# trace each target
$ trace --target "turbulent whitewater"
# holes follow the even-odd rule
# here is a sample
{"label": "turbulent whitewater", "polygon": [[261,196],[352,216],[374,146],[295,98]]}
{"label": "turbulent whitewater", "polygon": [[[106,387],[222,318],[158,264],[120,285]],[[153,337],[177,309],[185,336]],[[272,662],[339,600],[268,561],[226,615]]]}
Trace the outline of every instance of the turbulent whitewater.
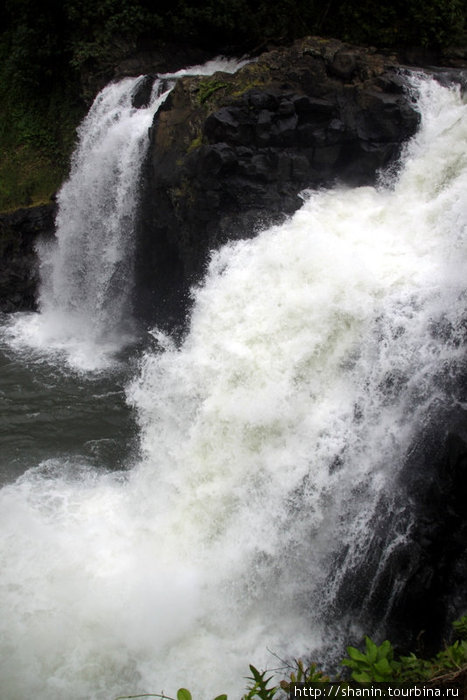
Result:
{"label": "turbulent whitewater", "polygon": [[[241,697],[249,665],[276,667],[284,659],[309,653],[328,659],[341,650],[344,612],[334,607],[345,573],[360,571],[383,494],[393,491],[392,512],[404,506],[393,487],[413,440],[442,405],[454,401],[450,386],[463,365],[467,248],[467,110],[458,87],[442,87],[432,79],[411,79],[422,117],[421,129],[404,151],[399,171],[377,186],[304,193],[304,205],[290,220],[251,239],[233,243],[214,253],[205,282],[196,290],[189,332],[180,348],[154,328],[137,374],[127,388],[127,399],[136,411],[140,433],[140,455],[130,470],[112,473],[47,459],[0,492],[0,658],[3,698],[100,699],[147,692],[174,694],[183,685],[205,700],[226,691],[232,699]],[[389,545],[396,548],[407,535],[396,531]],[[118,255],[104,246],[103,257]]]}

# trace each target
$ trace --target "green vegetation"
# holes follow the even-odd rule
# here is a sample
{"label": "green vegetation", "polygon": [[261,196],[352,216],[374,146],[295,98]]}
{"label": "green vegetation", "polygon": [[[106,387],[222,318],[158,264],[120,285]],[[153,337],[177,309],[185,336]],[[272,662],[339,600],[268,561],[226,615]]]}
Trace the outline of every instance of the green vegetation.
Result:
{"label": "green vegetation", "polygon": [[327,3],[328,13],[322,26],[326,33],[337,33],[343,40],[355,43],[371,44],[393,48],[414,46],[435,49],[465,43],[466,19],[466,3],[458,0],[410,0],[406,2],[399,0],[390,3],[368,0],[332,2]]}
{"label": "green vegetation", "polygon": [[[390,47],[419,46],[434,49],[465,43],[467,0],[395,0],[391,3],[369,0],[279,0],[273,3],[262,0],[206,0],[202,4],[192,0],[103,0],[97,3],[93,0],[3,0],[0,10],[0,211],[47,200],[65,176],[75,136],[75,130],[96,88],[112,75],[114,66],[138,50],[159,49],[166,43],[186,44],[217,53],[257,52],[271,43],[283,44],[308,34],[330,35],[350,42]],[[225,84],[207,85],[198,97],[202,104]]]}
{"label": "green vegetation", "polygon": [[201,134],[199,135],[193,139],[189,145],[187,149],[187,153],[190,153],[200,147],[203,143]]}
{"label": "green vegetation", "polygon": [[[351,646],[347,647],[348,656],[342,660],[341,665],[349,669],[351,681],[358,684],[365,684],[377,682],[387,682],[403,684],[426,683],[441,686],[446,685],[462,678],[467,678],[467,615],[452,623],[457,638],[452,645],[447,645],[431,659],[420,658],[413,653],[397,656],[392,644],[387,639],[380,645],[375,644],[368,636],[364,637],[364,651]],[[250,665],[251,676],[246,679],[250,681],[242,700],[271,700],[275,697],[287,698],[294,683],[320,684],[331,682],[330,678],[317,668],[315,663],[306,667],[302,661],[298,659],[288,679],[281,681],[279,686],[271,685],[272,676],[266,677],[267,671],[260,672],[254,666]],[[115,700],[127,700],[131,698],[156,697],[165,700],[176,700],[164,694],[144,694],[142,695],[121,696]],[[177,700],[192,700],[192,695],[186,688],[180,688],[177,693]],[[349,679],[340,675],[333,680],[345,688],[349,683]],[[227,700],[227,694],[218,695],[214,700]],[[340,695],[337,688],[332,695]]]}
{"label": "green vegetation", "polygon": [[0,89],[1,100],[0,115],[0,210],[10,210],[18,207],[47,202],[60,185],[67,173],[69,165],[69,160],[75,141],[75,129],[83,115],[83,107],[76,103],[69,94],[56,87],[52,93],[43,97],[39,95],[26,98],[17,90],[4,90]]}
{"label": "green vegetation", "polygon": [[[177,699],[161,694],[146,694],[126,696],[121,696],[115,700],[129,700],[137,698],[151,697],[160,698],[163,700],[192,700],[191,692],[184,688],[180,688],[177,692]],[[227,695],[223,694],[218,696],[213,700],[227,700]]]}
{"label": "green vegetation", "polygon": [[[52,31],[48,25],[49,15],[45,12],[36,16],[31,2],[12,3],[7,1],[3,9],[4,29],[0,37],[0,210],[10,210],[18,207],[47,202],[66,176],[75,139],[75,130],[85,111],[85,105],[79,101],[76,87],[66,66],[58,34]],[[14,24],[8,14],[15,11]]]}
{"label": "green vegetation", "polygon": [[198,93],[198,99],[200,104],[204,104],[214,93],[221,89],[228,88],[230,84],[217,80],[206,80],[200,82]]}
{"label": "green vegetation", "polygon": [[384,3],[379,0],[328,0],[324,2],[316,0],[277,0],[273,3],[262,0],[208,0],[198,4],[191,0],[176,0],[168,11],[162,2],[159,30],[165,38],[183,40],[217,50],[229,46],[250,49],[264,45],[268,41],[284,42],[309,34],[318,34],[340,38],[352,42],[391,46],[423,46],[435,48],[461,42],[465,29],[466,4],[464,0],[396,0],[391,3]]}
{"label": "green vegetation", "polygon": [[343,665],[351,669],[351,678],[359,683],[374,682],[399,682],[403,683],[432,682],[440,683],[452,681],[460,674],[467,674],[467,615],[452,624],[457,638],[452,645],[446,646],[435,656],[430,659],[421,658],[413,653],[396,657],[392,644],[386,640],[379,647],[369,638],[365,636],[365,651],[361,652],[354,647],[347,647],[348,658],[342,660]]}
{"label": "green vegetation", "polygon": [[386,682],[392,679],[399,667],[397,662],[394,661],[394,651],[391,644],[387,639],[378,647],[369,637],[365,637],[365,642],[366,652],[364,653],[353,647],[348,647],[347,652],[350,657],[343,660],[342,664],[349,667],[352,671],[351,678],[360,683],[364,683],[373,681],[380,682]]}

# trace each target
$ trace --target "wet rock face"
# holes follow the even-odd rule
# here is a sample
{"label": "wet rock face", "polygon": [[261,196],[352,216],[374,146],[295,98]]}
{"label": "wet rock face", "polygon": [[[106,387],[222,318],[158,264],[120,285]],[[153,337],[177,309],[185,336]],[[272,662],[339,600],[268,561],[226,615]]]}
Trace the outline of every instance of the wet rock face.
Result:
{"label": "wet rock face", "polygon": [[373,184],[379,171],[398,156],[401,144],[415,132],[419,119],[404,91],[404,81],[395,62],[364,49],[349,47],[337,41],[308,38],[295,43],[292,47],[267,53],[232,76],[220,73],[208,78],[187,78],[180,80],[156,118],[151,131],[150,153],[146,169],[140,235],[142,252],[137,264],[137,304],[144,318],[171,327],[181,321],[186,310],[188,288],[202,276],[210,250],[231,239],[249,237],[260,227],[269,225],[296,211],[302,203],[299,194],[303,189],[330,185],[337,181],[352,185]]}
{"label": "wet rock face", "polygon": [[[366,546],[365,561],[349,572],[340,585],[336,601],[336,612],[342,616],[342,626],[349,625],[349,636],[357,623],[361,631],[377,639],[389,638],[403,654],[416,650],[428,657],[437,653],[443,640],[452,638],[451,622],[467,612],[467,525],[465,503],[467,484],[467,411],[454,402],[452,406],[445,406],[428,422],[412,444],[398,477],[381,499],[373,520],[373,534]],[[456,393],[461,405],[465,405],[466,376],[458,376]],[[357,635],[353,641],[358,644],[361,640]]]}
{"label": "wet rock face", "polygon": [[154,76],[150,75],[146,75],[140,82],[136,87],[134,92],[132,96],[132,106],[137,109],[144,108],[148,106],[150,101]]}
{"label": "wet rock face", "polygon": [[7,312],[29,310],[34,310],[38,307],[36,297],[39,278],[38,262],[35,247],[36,241],[39,235],[52,236],[54,232],[55,204],[50,204],[18,210],[10,214],[0,215],[0,311]]}
{"label": "wet rock face", "polygon": [[[467,487],[467,411],[456,406],[440,417],[441,425],[433,426],[415,447],[413,454],[402,476],[409,494],[413,522],[406,554],[406,581],[391,611],[390,623],[403,644],[408,625],[415,636],[421,634],[421,644],[429,653],[436,651],[441,639],[449,639],[451,632],[450,622],[466,612],[467,600],[465,585],[467,578],[467,526],[465,502]],[[459,383],[465,385],[465,376]],[[393,566],[393,575],[397,568]]]}

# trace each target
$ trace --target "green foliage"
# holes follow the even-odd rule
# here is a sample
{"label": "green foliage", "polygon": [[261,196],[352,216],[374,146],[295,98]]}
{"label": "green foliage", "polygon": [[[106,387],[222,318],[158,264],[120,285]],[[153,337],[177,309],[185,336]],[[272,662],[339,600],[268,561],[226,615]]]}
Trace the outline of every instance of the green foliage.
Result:
{"label": "green foliage", "polygon": [[25,95],[17,90],[5,90],[4,83],[0,83],[0,211],[46,202],[58,188],[68,172],[70,156],[74,146],[77,126],[83,114],[83,107],[78,103],[58,84],[48,97]]}
{"label": "green foliage", "polygon": [[330,678],[321,671],[316,668],[318,667],[314,663],[306,667],[301,659],[295,662],[296,666],[296,671],[292,671],[288,680],[281,680],[280,685],[281,689],[289,693],[292,684],[297,682],[314,683],[320,683],[329,682]]}
{"label": "green foliage", "polygon": [[391,3],[386,3],[379,0],[361,0],[357,3],[353,0],[329,0],[328,5],[331,11],[327,15],[323,27],[326,33],[335,34],[346,41],[392,47],[416,46],[434,49],[460,44],[465,40],[466,26],[465,22],[466,14],[465,0],[395,0]]}
{"label": "green foliage", "polygon": [[272,677],[266,678],[266,670],[261,673],[251,664],[249,666],[252,676],[247,678],[252,681],[252,682],[247,689],[248,691],[242,700],[251,700],[254,698],[258,698],[261,700],[272,700],[279,688],[275,687],[268,687],[269,682],[272,680]]}
{"label": "green foliage", "polygon": [[200,104],[204,104],[214,93],[221,89],[230,87],[228,83],[217,80],[205,80],[200,82],[198,92],[198,100]]}
{"label": "green foliage", "polygon": [[0,211],[9,211],[22,206],[45,203],[49,201],[51,196],[58,188],[63,178],[64,173],[58,169],[54,168],[54,164],[29,147],[24,147],[4,152],[0,164]]}
{"label": "green foliage", "polygon": [[453,623],[453,627],[456,637],[462,640],[467,640],[467,616],[463,616],[457,620]]}
{"label": "green foliage", "polygon": [[[159,698],[163,700],[192,700],[192,696],[189,690],[181,688],[177,691],[177,695],[176,699],[171,697],[164,694],[144,694],[125,696],[120,696],[114,700],[133,700],[137,698],[141,698],[152,697]],[[218,696],[213,700],[228,700],[227,695],[223,694]]]}
{"label": "green foliage", "polygon": [[401,656],[396,660],[394,656],[394,650],[390,642],[386,640],[379,647],[369,638],[365,636],[365,652],[360,651],[354,647],[347,647],[348,657],[341,663],[351,669],[351,676],[353,680],[362,683],[376,681],[421,682],[440,679],[467,669],[467,619],[465,615],[453,624],[454,631],[461,639],[456,640],[453,644],[446,646],[430,659],[423,659],[412,653],[407,656]]}
{"label": "green foliage", "polygon": [[442,678],[450,674],[454,674],[464,669],[467,664],[467,641],[463,640],[457,640],[457,641],[441,650],[436,656],[428,660],[419,658],[413,653],[408,656],[404,656],[400,657],[400,666],[399,679],[402,681],[413,682],[424,681]]}
{"label": "green foliage", "polygon": [[400,666],[394,659],[394,651],[391,644],[387,639],[378,647],[369,637],[365,637],[365,653],[361,652],[353,646],[346,647],[349,658],[345,658],[341,663],[350,668],[352,672],[351,675],[352,679],[360,683],[373,682],[373,681],[380,682],[388,681],[394,678],[398,671]]}
{"label": "green foliage", "polygon": [[200,135],[199,135],[192,140],[187,149],[187,153],[191,153],[194,149],[195,150],[201,146],[203,142],[202,136]]}
{"label": "green foliage", "polygon": [[70,77],[62,39],[58,30],[61,25],[62,15],[61,3],[51,0],[42,7],[29,0],[7,0],[5,4],[5,20],[0,37],[0,211],[47,202],[60,185],[68,171],[70,156],[75,142],[76,128],[83,115],[85,109],[77,97],[77,90]]}
{"label": "green foliage", "polygon": [[213,41],[222,46],[253,48],[262,45],[268,40],[285,41],[311,33],[316,29],[316,19],[320,12],[320,4],[315,0],[277,0],[273,3],[262,0],[206,0],[202,3],[184,0],[179,0],[175,4],[174,10],[167,19],[166,30],[186,41],[195,42],[207,48],[213,46]]}
{"label": "green foliage", "polygon": [[102,0],[98,3],[87,0],[68,0],[65,4],[67,19],[73,28],[70,34],[68,45],[70,49],[70,64],[72,68],[79,69],[95,65],[102,69],[123,58],[127,52],[135,49],[137,37],[146,32],[153,32],[157,36],[162,20],[158,13],[147,7],[139,0]]}
{"label": "green foliage", "polygon": [[188,690],[184,688],[180,688],[177,692],[177,700],[192,700],[192,698],[191,694]]}

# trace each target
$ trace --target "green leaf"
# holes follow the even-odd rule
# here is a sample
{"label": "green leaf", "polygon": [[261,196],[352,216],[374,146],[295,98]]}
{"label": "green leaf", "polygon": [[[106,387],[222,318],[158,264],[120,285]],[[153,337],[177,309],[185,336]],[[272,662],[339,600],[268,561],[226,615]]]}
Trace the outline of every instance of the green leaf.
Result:
{"label": "green leaf", "polygon": [[262,678],[263,674],[260,674],[260,673],[254,666],[250,664],[249,667],[251,672],[253,676],[253,681],[254,679],[257,683],[261,683],[263,679]]}
{"label": "green leaf", "polygon": [[392,674],[392,670],[386,657],[379,660],[379,661],[374,664],[374,667],[378,673],[384,676],[389,676]]}
{"label": "green leaf", "polygon": [[380,645],[379,650],[379,655],[378,653],[379,658],[387,657],[388,659],[392,659],[393,654],[393,650],[391,642],[387,640],[386,640]]}
{"label": "green leaf", "polygon": [[192,700],[192,697],[191,692],[184,688],[180,688],[177,692],[177,700]]}
{"label": "green leaf", "polygon": [[464,616],[454,622],[453,621],[453,626],[456,633],[461,639],[467,639],[467,616]]}
{"label": "green leaf", "polygon": [[226,694],[222,694],[215,697],[214,700],[228,700],[228,698]]}
{"label": "green leaf", "polygon": [[358,682],[361,683],[368,683],[372,681],[372,679],[367,673],[363,672],[353,672],[352,674],[352,678]]}
{"label": "green leaf", "polygon": [[354,647],[350,646],[348,647],[347,648],[347,652],[349,656],[352,660],[365,662],[367,661],[367,657],[361,652],[357,649]]}
{"label": "green leaf", "polygon": [[376,644],[367,636],[365,638],[365,643],[367,651],[367,655],[369,663],[372,664],[377,660],[378,654],[378,648]]}

